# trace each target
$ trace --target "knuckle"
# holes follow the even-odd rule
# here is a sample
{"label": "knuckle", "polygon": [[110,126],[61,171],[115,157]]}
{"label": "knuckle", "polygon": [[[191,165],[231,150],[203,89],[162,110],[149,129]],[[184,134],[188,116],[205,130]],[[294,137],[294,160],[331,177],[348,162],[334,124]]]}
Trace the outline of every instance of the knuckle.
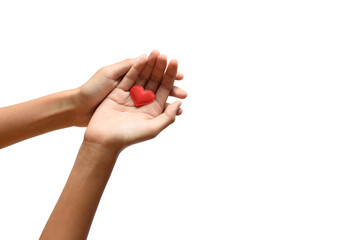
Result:
{"label": "knuckle", "polygon": [[134,82],[136,81],[136,77],[130,74],[128,74],[125,76],[129,81]]}
{"label": "knuckle", "polygon": [[176,90],[173,90],[173,86],[172,86],[169,84],[163,82],[161,85],[162,88],[167,91],[173,94],[176,93],[174,91]]}

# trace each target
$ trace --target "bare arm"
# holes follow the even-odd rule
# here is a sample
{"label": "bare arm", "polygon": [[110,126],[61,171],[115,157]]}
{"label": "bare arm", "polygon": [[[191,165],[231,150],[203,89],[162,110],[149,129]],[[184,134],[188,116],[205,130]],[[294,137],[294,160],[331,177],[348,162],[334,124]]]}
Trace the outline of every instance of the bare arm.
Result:
{"label": "bare arm", "polygon": [[[171,61],[165,73],[165,67],[157,71],[146,71],[147,58],[141,58],[132,67],[118,85],[106,98],[97,109],[92,117],[85,134],[83,143],[65,187],[44,229],[40,239],[86,239],[97,207],[118,155],[123,149],[133,144],[153,138],[169,125],[175,121],[176,115],[179,115],[181,102],[177,101],[166,106],[166,101],[172,90],[177,70],[177,61]],[[133,84],[142,85],[156,93],[155,101],[145,106],[136,107],[130,96],[129,90]],[[162,55],[158,58],[161,65],[167,65],[167,59]],[[187,93],[183,92],[180,98],[185,98]],[[143,73],[142,77],[138,76]]]}
{"label": "bare arm", "polygon": [[[106,97],[119,83],[138,58],[134,58],[103,67],[94,74],[85,84],[78,88],[57,93],[19,104],[7,107],[0,108],[0,149],[10,145],[35,136],[51,131],[72,126],[87,126],[93,114],[98,106]],[[145,68],[150,71],[159,56],[159,52],[155,50],[148,56],[151,60]],[[171,96],[178,97],[184,94],[183,90],[175,87],[171,92]],[[184,76],[180,73],[176,75],[176,80],[181,80]]]}
{"label": "bare arm", "polygon": [[90,119],[97,107],[106,96],[118,85],[119,81],[123,76],[131,67],[136,59],[127,59],[127,60],[101,68],[85,84],[78,88],[53,94],[29,101],[11,106],[0,108],[0,148],[2,148],[29,138],[51,131],[72,126],[87,126]]}
{"label": "bare arm", "polygon": [[84,141],[79,151],[77,158],[70,175],[59,200],[56,205],[48,221],[40,239],[61,239],[73,240],[86,239],[94,216],[98,205],[119,153],[118,151],[110,148],[104,148],[103,146],[93,143]]}
{"label": "bare arm", "polygon": [[68,91],[60,92],[37,99],[11,106],[2,108],[0,108],[0,148],[2,148],[20,141],[48,132],[54,130],[71,126],[75,124],[74,118],[76,111],[75,97],[77,96],[76,90],[70,90]]}

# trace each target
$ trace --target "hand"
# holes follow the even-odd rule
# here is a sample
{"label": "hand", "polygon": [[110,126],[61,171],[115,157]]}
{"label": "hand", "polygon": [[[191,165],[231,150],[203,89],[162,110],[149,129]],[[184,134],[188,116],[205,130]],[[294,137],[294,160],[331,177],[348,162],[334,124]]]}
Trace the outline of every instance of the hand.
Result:
{"label": "hand", "polygon": [[[92,117],[85,134],[85,141],[102,145],[119,151],[132,144],[150,139],[154,137],[166,127],[175,121],[176,115],[181,114],[180,107],[182,102],[176,101],[171,104],[166,104],[166,100],[171,94],[179,98],[183,99],[188,95],[181,89],[173,86],[175,79],[179,77],[177,72],[178,64],[176,60],[170,60],[166,71],[167,60],[165,55],[159,55],[157,59],[156,65],[152,65],[151,54],[148,58],[145,56],[139,58],[117,86],[106,98],[97,109]],[[136,83],[155,93],[155,101],[150,104],[139,107],[136,107],[130,95],[129,89]]]}
{"label": "hand", "polygon": [[[76,107],[74,123],[77,126],[87,126],[91,118],[97,107],[106,97],[119,83],[124,76],[133,65],[140,57],[138,58],[125,59],[124,61],[103,67],[96,72],[84,85],[76,89],[75,100],[74,100]],[[139,79],[146,80],[145,77],[150,75],[153,68],[158,65],[162,68],[163,64],[164,55],[160,55],[159,51],[153,50],[148,58],[149,59],[142,74]],[[174,88],[170,95],[176,97],[182,94],[183,96],[183,90],[178,88]],[[179,73],[175,76],[177,81],[183,79],[183,74]],[[166,62],[164,66],[166,68]]]}

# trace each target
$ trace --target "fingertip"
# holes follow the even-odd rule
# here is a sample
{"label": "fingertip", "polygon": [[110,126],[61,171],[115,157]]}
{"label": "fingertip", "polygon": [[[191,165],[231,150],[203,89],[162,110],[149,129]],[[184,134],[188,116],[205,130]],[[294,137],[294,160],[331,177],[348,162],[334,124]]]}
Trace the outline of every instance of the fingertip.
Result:
{"label": "fingertip", "polygon": [[187,97],[188,93],[186,91],[179,87],[175,86],[174,85],[170,93],[170,96],[175,97],[181,99],[185,99]]}
{"label": "fingertip", "polygon": [[165,108],[165,112],[174,114],[177,113],[178,109],[179,110],[182,103],[182,102],[177,100],[177,101],[174,102],[170,104]]}
{"label": "fingertip", "polygon": [[183,109],[181,108],[178,110],[176,115],[179,116],[183,113]]}
{"label": "fingertip", "polygon": [[178,72],[176,76],[176,80],[182,80],[184,78],[184,74],[179,72]]}
{"label": "fingertip", "polygon": [[152,50],[152,51],[150,55],[152,55],[159,56],[160,55],[160,51],[156,49]]}
{"label": "fingertip", "polygon": [[171,59],[170,64],[177,65],[178,65],[178,60],[176,59]]}
{"label": "fingertip", "polygon": [[[128,58],[121,62],[118,63],[125,63],[129,66],[127,67],[131,67],[138,61],[139,57],[135,58]],[[119,64],[117,63],[118,64],[113,64],[114,66]]]}
{"label": "fingertip", "polygon": [[148,56],[145,54],[143,54],[139,59],[138,61],[140,65],[140,63],[146,63],[148,60]]}
{"label": "fingertip", "polygon": [[179,109],[182,104],[182,102],[178,100],[174,102],[176,103],[174,104],[176,104],[178,109]]}
{"label": "fingertip", "polygon": [[167,56],[165,54],[161,54],[157,57],[161,60],[167,61]]}

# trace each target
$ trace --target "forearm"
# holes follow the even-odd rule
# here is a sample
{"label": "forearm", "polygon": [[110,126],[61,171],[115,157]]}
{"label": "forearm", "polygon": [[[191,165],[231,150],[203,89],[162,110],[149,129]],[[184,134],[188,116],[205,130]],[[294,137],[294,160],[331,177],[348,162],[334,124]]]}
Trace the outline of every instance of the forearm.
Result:
{"label": "forearm", "polygon": [[26,102],[7,107],[0,108],[0,148],[2,148],[23,140],[51,131],[67,127],[72,126],[74,121],[76,101],[75,97],[76,93],[76,90],[68,90],[43,97]]}
{"label": "forearm", "polygon": [[84,141],[78,154],[76,161],[61,195],[44,229],[40,239],[65,239],[69,240],[74,239],[86,239],[95,213],[103,192],[110,176],[118,155],[119,151],[106,148],[100,145]]}

